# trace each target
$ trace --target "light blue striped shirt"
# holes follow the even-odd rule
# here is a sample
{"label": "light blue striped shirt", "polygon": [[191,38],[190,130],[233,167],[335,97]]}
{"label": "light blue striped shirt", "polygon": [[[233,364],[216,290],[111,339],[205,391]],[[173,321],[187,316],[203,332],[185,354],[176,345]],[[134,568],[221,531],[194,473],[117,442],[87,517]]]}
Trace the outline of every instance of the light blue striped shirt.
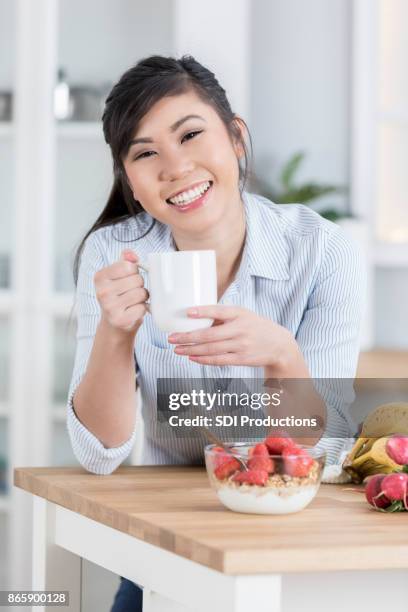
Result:
{"label": "light blue striped shirt", "polygon": [[[328,463],[335,463],[344,439],[351,435],[351,424],[345,405],[353,399],[352,387],[346,399],[344,388],[336,379],[354,379],[359,351],[359,334],[364,282],[362,258],[356,245],[349,240],[339,226],[324,219],[304,205],[277,205],[258,195],[243,193],[246,217],[246,239],[241,261],[236,277],[219,302],[246,308],[287,328],[295,337],[314,379],[332,379],[327,388],[319,389],[328,407],[326,436],[318,443],[328,451]],[[93,279],[95,272],[118,261],[124,248],[132,248],[144,262],[150,252],[174,250],[175,246],[168,226],[156,222],[151,230],[141,239],[153,220],[146,212],[115,225],[102,228],[91,234],[86,241],[81,259],[76,297],[77,315],[77,347],[68,400],[67,425],[74,453],[85,469],[98,474],[110,474],[130,455],[135,439],[135,431],[127,442],[117,448],[107,448],[76,418],[72,401],[73,395],[85,372],[101,313],[96,297]],[[158,330],[148,313],[135,338],[135,358],[137,365],[137,379],[142,393],[142,409],[145,431],[142,463],[147,464],[189,464],[203,461],[203,441],[176,437],[169,441],[155,439],[153,431],[156,414],[156,378],[263,378],[263,368],[243,366],[202,366],[174,353],[174,347],[167,342],[167,334]]]}

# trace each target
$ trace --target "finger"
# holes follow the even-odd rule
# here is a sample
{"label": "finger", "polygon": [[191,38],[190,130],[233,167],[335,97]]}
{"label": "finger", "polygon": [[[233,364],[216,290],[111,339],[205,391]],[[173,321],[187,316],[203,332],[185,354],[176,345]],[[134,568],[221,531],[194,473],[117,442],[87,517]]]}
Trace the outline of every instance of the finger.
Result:
{"label": "finger", "polygon": [[189,356],[189,360],[204,365],[216,365],[220,366],[225,365],[244,365],[240,361],[238,356],[234,353],[227,353],[222,355],[206,356]]}
{"label": "finger", "polygon": [[137,320],[143,318],[147,311],[146,306],[144,303],[139,303],[141,304],[136,304],[127,308],[125,312],[129,325],[135,324]]}
{"label": "finger", "polygon": [[135,288],[144,286],[143,278],[137,274],[133,274],[120,279],[115,279],[113,282],[109,280],[99,280],[96,290],[96,294],[97,298],[105,303],[114,300],[124,294],[128,291]]}
{"label": "finger", "polygon": [[191,332],[179,333],[172,333],[168,338],[169,343],[181,344],[199,344],[209,342],[213,342],[230,339],[234,336],[235,330],[232,323],[224,323],[221,325],[215,326],[202,330],[196,330]]}
{"label": "finger", "polygon": [[126,309],[134,305],[145,303],[149,299],[149,295],[148,291],[144,288],[136,288],[131,290],[130,290],[124,294],[119,298],[117,303],[119,307]]}
{"label": "finger", "polygon": [[107,280],[115,280],[130,277],[128,276],[139,274],[139,269],[136,263],[131,262],[126,260],[119,260],[107,268],[105,274]]}
{"label": "finger", "polygon": [[139,257],[134,251],[130,249],[125,249],[127,250],[122,251],[121,258],[121,260],[126,261],[128,261],[132,263],[137,263],[137,267],[142,269],[147,272],[149,271],[147,267],[140,262]]}
{"label": "finger", "polygon": [[175,353],[181,355],[203,356],[218,355],[234,351],[234,347],[237,344],[232,341],[225,341],[221,342],[217,342],[205,344],[194,345],[184,346],[175,346]]}
{"label": "finger", "polygon": [[236,317],[241,313],[241,309],[237,307],[222,305],[210,305],[206,306],[199,306],[187,309],[187,315],[192,318],[210,318],[223,320],[227,320],[232,319]]}
{"label": "finger", "polygon": [[123,279],[117,279],[115,286],[114,284],[116,295],[120,296],[124,294],[128,291],[137,288],[144,287],[144,280],[142,276],[137,274],[138,275],[132,275]]}
{"label": "finger", "polygon": [[122,251],[120,258],[121,261],[128,261],[132,263],[136,263],[138,261],[138,257],[136,253],[132,250],[130,249],[126,249]]}

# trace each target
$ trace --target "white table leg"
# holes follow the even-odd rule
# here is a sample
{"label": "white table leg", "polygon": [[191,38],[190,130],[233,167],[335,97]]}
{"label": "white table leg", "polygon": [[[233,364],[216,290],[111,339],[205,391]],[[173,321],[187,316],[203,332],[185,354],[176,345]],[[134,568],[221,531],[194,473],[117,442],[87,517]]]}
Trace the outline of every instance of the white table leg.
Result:
{"label": "white table leg", "polygon": [[248,612],[251,610],[258,612],[281,612],[281,576],[277,575],[255,575],[253,576],[237,576],[234,581],[234,595],[231,606],[227,612]]}
{"label": "white table leg", "polygon": [[281,575],[227,575],[183,557],[59,506],[54,506],[55,530],[54,541],[63,549],[101,566],[118,575],[125,577],[144,587],[144,612],[253,612],[281,612]]}
{"label": "white table leg", "polygon": [[[217,606],[217,594],[214,594],[215,603],[211,606],[211,612],[249,612],[253,610],[257,612],[281,612],[281,577],[278,575],[262,576],[249,576],[225,577],[225,583],[226,591],[220,595],[221,600]],[[145,588],[143,595],[143,612],[195,612],[195,610],[202,610],[200,606],[200,585],[197,585],[197,602],[194,610],[160,595],[160,594]]]}
{"label": "white table leg", "polygon": [[48,502],[44,499],[33,495],[33,555],[32,590],[69,591],[69,606],[65,607],[58,606],[36,606],[32,608],[33,612],[59,612],[63,610],[67,612],[81,612],[81,567],[82,561],[80,557],[60,547],[55,544],[55,505]]}
{"label": "white table leg", "polygon": [[162,596],[160,594],[150,590],[147,588],[143,588],[143,612],[195,612],[191,609],[179,603]]}

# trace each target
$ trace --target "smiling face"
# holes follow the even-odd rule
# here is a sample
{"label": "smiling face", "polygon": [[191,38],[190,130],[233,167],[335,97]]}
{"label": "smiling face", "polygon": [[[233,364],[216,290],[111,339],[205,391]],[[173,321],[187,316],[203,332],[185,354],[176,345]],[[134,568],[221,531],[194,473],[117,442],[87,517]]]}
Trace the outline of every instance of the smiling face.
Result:
{"label": "smiling face", "polygon": [[241,204],[239,189],[239,172],[238,157],[244,154],[240,143],[232,143],[226,127],[214,108],[204,102],[193,90],[179,95],[164,98],[155,104],[140,122],[123,163],[129,183],[135,198],[152,217],[176,230],[192,234],[209,230],[227,222],[236,214]]}

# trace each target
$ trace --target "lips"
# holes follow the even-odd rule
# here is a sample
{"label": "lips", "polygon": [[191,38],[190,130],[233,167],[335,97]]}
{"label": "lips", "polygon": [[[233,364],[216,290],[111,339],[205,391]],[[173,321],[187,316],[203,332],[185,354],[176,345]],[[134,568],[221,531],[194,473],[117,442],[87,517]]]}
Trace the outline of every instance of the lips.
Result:
{"label": "lips", "polygon": [[180,213],[188,213],[188,212],[199,208],[205,204],[212,193],[212,188],[213,184],[210,180],[210,185],[208,189],[202,194],[193,200],[185,204],[175,204],[169,203],[170,206],[176,211]]}
{"label": "lips", "polygon": [[[210,190],[213,183],[211,180],[206,180],[194,184],[187,188],[183,190],[179,191],[165,200],[169,205],[178,206],[185,206],[190,204]],[[187,194],[191,192],[191,199],[185,201],[180,197],[184,194]],[[173,201],[177,199],[180,201]]]}

